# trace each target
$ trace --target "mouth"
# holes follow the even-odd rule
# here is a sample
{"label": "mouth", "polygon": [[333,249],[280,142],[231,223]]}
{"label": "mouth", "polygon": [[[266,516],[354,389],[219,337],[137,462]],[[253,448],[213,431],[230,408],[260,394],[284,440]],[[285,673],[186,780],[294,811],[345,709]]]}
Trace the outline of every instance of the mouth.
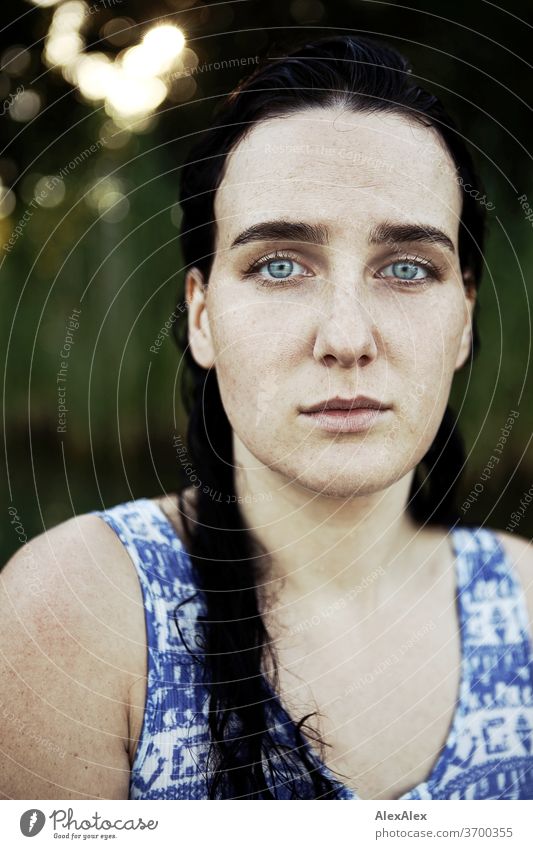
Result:
{"label": "mouth", "polygon": [[308,407],[300,409],[300,416],[326,432],[351,433],[364,432],[377,423],[390,410],[390,406],[384,402],[365,396],[358,396],[354,398],[348,399],[337,397],[322,401]]}
{"label": "mouth", "polygon": [[303,407],[300,411],[304,413],[310,413],[326,411],[350,411],[354,409],[376,409],[374,410],[388,409],[389,405],[368,396],[361,395],[351,398],[343,398],[338,396],[319,402],[308,407]]}

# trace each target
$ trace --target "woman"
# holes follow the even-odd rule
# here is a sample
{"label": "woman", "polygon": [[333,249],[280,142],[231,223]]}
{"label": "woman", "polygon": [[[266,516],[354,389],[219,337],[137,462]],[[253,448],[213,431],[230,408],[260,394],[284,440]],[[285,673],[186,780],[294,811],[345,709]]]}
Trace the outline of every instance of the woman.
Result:
{"label": "woman", "polygon": [[[177,458],[190,477],[185,491],[159,499],[143,498],[70,520],[28,544],[5,568],[4,617],[11,620],[7,657],[10,702],[63,751],[52,754],[5,730],[4,797],[181,799],[186,798],[488,799],[533,798],[531,608],[531,557],[526,540],[483,528],[458,527],[453,495],[465,460],[455,422],[447,405],[453,376],[473,355],[476,291],[481,277],[484,210],[462,186],[481,187],[461,136],[437,99],[412,82],[407,61],[389,46],[346,35],[313,42],[260,67],[232,93],[184,165],[181,196],[187,322],[177,334],[188,364],[183,396],[189,415],[187,446],[176,440]],[[23,591],[34,563],[38,564],[38,601]],[[32,684],[21,685],[20,671],[30,666]]]}

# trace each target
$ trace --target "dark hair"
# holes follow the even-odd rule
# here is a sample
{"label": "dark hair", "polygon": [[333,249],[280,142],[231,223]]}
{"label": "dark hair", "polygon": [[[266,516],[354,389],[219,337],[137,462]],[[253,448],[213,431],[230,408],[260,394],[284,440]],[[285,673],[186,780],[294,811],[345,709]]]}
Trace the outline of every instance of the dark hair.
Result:
{"label": "dark hair", "polygon": [[[268,652],[272,662],[274,691],[278,684],[274,654],[261,613],[257,582],[266,557],[253,542],[236,501],[233,472],[232,431],[221,400],[215,369],[204,370],[194,361],[188,345],[186,321],[175,326],[175,339],[184,352],[186,365],[182,385],[183,403],[188,414],[187,451],[199,483],[194,517],[190,520],[180,498],[186,546],[206,602],[207,614],[202,622],[205,683],[209,693],[210,754],[208,760],[208,798],[279,798],[278,789],[282,787],[284,798],[335,798],[337,786],[317,767],[300,728],[312,714],[295,723],[295,745],[290,757],[279,749],[270,726],[270,696],[262,665]],[[466,147],[456,126],[436,96],[418,87],[407,60],[396,50],[368,38],[342,35],[306,43],[282,58],[264,62],[227,97],[218,110],[213,123],[189,153],[182,171],[180,202],[183,212],[180,236],[185,268],[198,267],[207,284],[214,256],[215,234],[214,200],[228,154],[258,122],[306,108],[337,106],[355,111],[396,113],[438,131],[451,155],[464,196],[459,231],[459,260],[463,273],[469,272],[474,286],[479,286],[483,262],[484,210],[464,188],[465,184],[484,193]],[[454,524],[459,520],[453,499],[464,463],[464,451],[453,414],[448,406],[432,445],[417,468],[407,508],[418,522]],[[286,770],[279,784],[266,781],[265,765],[270,776],[281,774],[274,767],[273,753]],[[474,324],[473,349],[479,342]]]}

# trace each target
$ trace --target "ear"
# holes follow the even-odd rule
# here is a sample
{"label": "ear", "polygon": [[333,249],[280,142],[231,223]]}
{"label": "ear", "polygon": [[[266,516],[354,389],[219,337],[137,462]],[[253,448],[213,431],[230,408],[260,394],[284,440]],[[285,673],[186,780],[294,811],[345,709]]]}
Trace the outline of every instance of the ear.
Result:
{"label": "ear", "polygon": [[472,322],[476,299],[477,294],[473,276],[470,270],[466,269],[463,276],[465,299],[465,316],[463,329],[455,366],[455,371],[459,370],[465,363],[470,356],[472,345]]}
{"label": "ear", "polygon": [[203,276],[198,268],[192,267],[187,271],[185,279],[185,293],[188,310],[188,331],[189,345],[195,361],[203,368],[208,369],[215,363],[215,352],[208,319],[207,300],[207,285],[204,281]]}

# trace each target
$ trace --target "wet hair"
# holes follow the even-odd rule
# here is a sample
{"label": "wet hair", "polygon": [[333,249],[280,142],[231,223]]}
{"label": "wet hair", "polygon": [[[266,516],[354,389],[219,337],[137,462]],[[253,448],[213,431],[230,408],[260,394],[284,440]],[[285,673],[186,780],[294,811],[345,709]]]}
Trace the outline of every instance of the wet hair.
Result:
{"label": "wet hair", "polygon": [[[261,614],[259,587],[269,557],[252,539],[236,500],[231,427],[221,401],[215,368],[205,370],[196,363],[188,345],[186,319],[174,327],[175,339],[185,355],[181,395],[187,415],[187,456],[195,472],[196,500],[194,514],[190,517],[180,492],[184,539],[208,611],[201,621],[203,649],[201,655],[208,701],[210,741],[206,772],[208,798],[337,798],[339,786],[332,770],[321,770],[301,729],[306,725],[308,739],[313,738],[323,760],[324,744],[307,722],[312,713],[292,723],[295,737],[288,751],[275,737],[270,685],[276,693],[279,683],[275,654]],[[181,173],[180,203],[183,213],[180,237],[185,270],[197,266],[208,286],[215,250],[216,224],[214,213],[214,197],[222,180],[227,156],[259,122],[308,108],[331,107],[366,113],[393,113],[437,131],[451,156],[462,193],[462,209],[459,227],[459,262],[466,282],[478,288],[482,272],[485,223],[484,208],[475,201],[475,191],[484,192],[463,137],[437,97],[419,86],[405,57],[388,45],[354,35],[340,35],[298,45],[283,57],[262,62],[219,106],[211,124],[189,151]],[[418,523],[452,525],[460,521],[454,498],[466,457],[454,415],[448,405],[433,442],[415,471],[407,509]],[[474,313],[472,357],[479,344]],[[264,664],[269,657],[272,671],[271,686],[267,681]]]}

